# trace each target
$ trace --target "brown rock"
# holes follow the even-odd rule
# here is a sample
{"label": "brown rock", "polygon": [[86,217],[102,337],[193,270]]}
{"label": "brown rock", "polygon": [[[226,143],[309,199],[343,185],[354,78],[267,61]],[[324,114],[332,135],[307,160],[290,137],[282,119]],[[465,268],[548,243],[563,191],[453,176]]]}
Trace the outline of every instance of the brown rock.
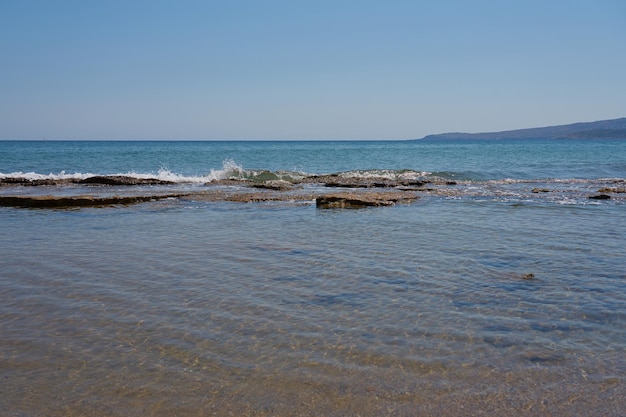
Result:
{"label": "brown rock", "polygon": [[66,184],[70,183],[70,180],[45,179],[31,179],[20,177],[14,178],[0,178],[0,186],[48,186]]}
{"label": "brown rock", "polygon": [[347,188],[392,188],[402,186],[407,186],[420,187],[429,182],[428,181],[416,180],[399,180],[380,178],[357,178],[353,177],[343,178],[334,177],[332,178],[326,178],[323,182],[326,187]]}
{"label": "brown rock", "polygon": [[287,181],[283,180],[271,180],[260,183],[251,184],[253,188],[260,188],[272,190],[285,190],[293,188],[293,184]]}
{"label": "brown rock", "polygon": [[109,197],[80,196],[70,197],[44,196],[0,196],[0,206],[28,208],[64,208],[87,207],[100,207],[116,205],[127,205],[168,198],[181,197],[185,195],[175,194],[177,195],[143,196],[131,196],[121,197],[117,196]]}
{"label": "brown rock", "polygon": [[410,203],[418,198],[413,195],[404,195],[400,193],[339,193],[335,194],[324,195],[316,197],[316,207],[322,209],[342,208],[343,209],[354,209],[368,207],[390,206],[400,202]]}
{"label": "brown rock", "polygon": [[604,193],[626,193],[626,188],[611,188],[605,187],[607,188],[602,188],[597,192]]}
{"label": "brown rock", "polygon": [[81,184],[110,185],[121,185],[125,186],[138,185],[162,185],[173,184],[173,182],[168,181],[160,180],[156,178],[139,178],[127,176],[93,176],[77,181],[77,182]]}

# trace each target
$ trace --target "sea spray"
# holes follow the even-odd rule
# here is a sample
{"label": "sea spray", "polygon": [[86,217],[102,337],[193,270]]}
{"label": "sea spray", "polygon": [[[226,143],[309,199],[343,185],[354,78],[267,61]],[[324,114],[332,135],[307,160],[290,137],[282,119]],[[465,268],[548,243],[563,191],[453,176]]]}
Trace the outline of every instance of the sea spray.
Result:
{"label": "sea spray", "polygon": [[238,164],[232,159],[227,159],[223,161],[222,169],[219,170],[211,169],[209,174],[205,177],[209,181],[228,179],[242,179],[244,171],[242,166]]}

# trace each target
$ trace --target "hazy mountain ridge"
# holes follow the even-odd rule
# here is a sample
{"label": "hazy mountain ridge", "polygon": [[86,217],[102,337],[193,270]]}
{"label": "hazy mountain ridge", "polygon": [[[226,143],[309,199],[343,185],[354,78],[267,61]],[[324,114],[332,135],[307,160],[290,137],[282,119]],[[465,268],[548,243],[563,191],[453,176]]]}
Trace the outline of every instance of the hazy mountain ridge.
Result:
{"label": "hazy mountain ridge", "polygon": [[466,133],[458,132],[439,134],[435,134],[426,136],[421,140],[464,139],[491,139],[495,140],[502,139],[626,139],[626,117],[617,119],[589,122],[583,122],[565,125],[533,128],[496,132],[476,133]]}

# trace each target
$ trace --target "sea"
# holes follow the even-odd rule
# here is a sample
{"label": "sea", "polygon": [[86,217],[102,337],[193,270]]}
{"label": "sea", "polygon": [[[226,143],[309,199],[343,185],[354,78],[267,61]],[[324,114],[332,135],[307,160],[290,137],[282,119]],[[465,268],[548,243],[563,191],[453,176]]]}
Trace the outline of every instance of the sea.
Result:
{"label": "sea", "polygon": [[626,140],[531,140],[303,141],[0,141],[0,179],[59,180],[111,175],[167,180],[169,184],[131,187],[66,184],[31,186],[22,184],[0,185],[0,197],[102,195],[122,193],[199,193],[216,188],[246,192],[237,180],[265,173],[291,178],[331,174],[378,178],[444,179],[446,188],[416,190],[413,203],[358,209],[319,209],[314,199],[243,202],[175,197],[134,204],[57,208],[0,207],[0,416],[624,416],[626,410]]}

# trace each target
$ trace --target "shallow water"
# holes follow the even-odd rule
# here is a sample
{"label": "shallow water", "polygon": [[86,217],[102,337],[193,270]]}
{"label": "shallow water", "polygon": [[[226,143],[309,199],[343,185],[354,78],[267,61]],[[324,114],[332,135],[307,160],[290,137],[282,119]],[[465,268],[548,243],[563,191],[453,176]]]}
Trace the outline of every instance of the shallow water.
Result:
{"label": "shallow water", "polygon": [[[335,396],[325,407],[378,414],[378,407],[362,409],[362,397],[392,396],[384,403],[419,406],[422,388],[435,396],[460,395],[471,406],[474,396],[503,394],[512,386],[529,391],[521,401],[538,408],[547,385],[556,391],[556,410],[569,410],[566,398],[604,392],[618,405],[623,405],[626,339],[626,305],[623,248],[626,220],[624,211],[605,207],[560,207],[438,200],[391,208],[360,211],[319,211],[311,206],[254,206],[219,203],[188,205],[169,202],[151,203],[138,208],[89,209],[77,211],[33,211],[2,209],[2,338],[4,391],[8,409],[43,409],[51,412],[99,415],[98,406],[112,406],[111,415],[141,406],[149,414],[186,413],[221,411],[226,401],[235,412],[312,412],[307,383]],[[471,381],[482,380],[478,390]],[[531,376],[534,386],[524,385]],[[531,272],[535,279],[522,279]]]}
{"label": "shallow water", "polygon": [[[312,202],[240,203],[164,200],[125,207],[43,210],[0,208],[0,379],[0,407],[7,416],[244,415],[621,415],[626,404],[626,270],[625,266],[626,216],[623,200],[589,201],[575,180],[562,186],[575,192],[539,194],[528,191],[537,184],[503,181],[477,183],[480,192],[422,196],[415,204],[357,210],[317,210]],[[554,181],[542,181],[539,186],[558,187]]]}

